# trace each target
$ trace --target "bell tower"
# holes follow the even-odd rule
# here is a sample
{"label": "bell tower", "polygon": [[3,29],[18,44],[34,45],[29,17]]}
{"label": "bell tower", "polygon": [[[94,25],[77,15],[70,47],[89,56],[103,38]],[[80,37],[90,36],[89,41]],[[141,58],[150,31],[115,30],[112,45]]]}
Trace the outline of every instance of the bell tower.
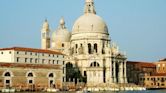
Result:
{"label": "bell tower", "polygon": [[42,49],[46,49],[50,48],[50,38],[49,34],[50,32],[49,25],[47,19],[46,19],[43,24],[41,31],[41,47]]}

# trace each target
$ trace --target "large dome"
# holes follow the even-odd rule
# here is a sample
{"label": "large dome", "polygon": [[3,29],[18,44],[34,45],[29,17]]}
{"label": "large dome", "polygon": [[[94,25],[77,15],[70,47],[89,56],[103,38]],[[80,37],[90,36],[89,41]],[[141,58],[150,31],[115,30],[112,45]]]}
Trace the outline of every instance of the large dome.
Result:
{"label": "large dome", "polygon": [[87,13],[83,15],[76,20],[73,26],[72,33],[72,34],[81,33],[103,33],[108,34],[108,29],[106,24],[103,20],[102,18],[95,14],[91,13]]}

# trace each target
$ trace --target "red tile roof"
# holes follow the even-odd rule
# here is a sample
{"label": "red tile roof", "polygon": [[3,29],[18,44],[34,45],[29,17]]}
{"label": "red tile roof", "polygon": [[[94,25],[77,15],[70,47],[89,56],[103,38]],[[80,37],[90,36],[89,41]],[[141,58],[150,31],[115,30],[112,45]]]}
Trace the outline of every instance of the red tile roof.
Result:
{"label": "red tile roof", "polygon": [[39,68],[52,69],[61,69],[60,65],[46,64],[32,64],[18,63],[10,63],[0,62],[0,66],[1,68],[4,67],[11,68],[9,67],[14,67],[27,68],[32,68],[36,69]]}
{"label": "red tile roof", "polygon": [[166,58],[162,59],[158,61],[166,61]]}
{"label": "red tile roof", "polygon": [[153,76],[166,76],[166,73],[154,73],[156,74],[152,75]]}
{"label": "red tile roof", "polygon": [[144,62],[132,61],[127,61],[127,64],[131,64],[143,67],[155,67],[157,66],[153,63],[149,62]]}
{"label": "red tile roof", "polygon": [[31,48],[19,47],[12,47],[10,48],[0,48],[0,52],[2,50],[9,50],[22,51],[33,52],[42,53],[55,54],[60,54],[64,55],[60,52],[50,50],[40,49]]}

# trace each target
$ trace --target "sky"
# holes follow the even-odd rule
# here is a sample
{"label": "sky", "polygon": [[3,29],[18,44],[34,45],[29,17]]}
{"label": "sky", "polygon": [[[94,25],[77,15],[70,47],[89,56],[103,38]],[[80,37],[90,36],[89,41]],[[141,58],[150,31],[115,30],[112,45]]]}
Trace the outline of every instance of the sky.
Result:
{"label": "sky", "polygon": [[[95,8],[99,16],[103,18],[109,28],[109,32],[111,40],[116,43],[119,47],[121,51],[125,51],[127,55],[128,60],[135,61],[143,61],[154,62],[160,60],[158,59],[166,58],[166,0],[95,0]],[[40,48],[41,44],[40,37],[40,33],[42,25],[45,19],[47,19],[49,23],[52,32],[56,30],[58,26],[60,18],[63,16],[66,22],[66,26],[70,32],[72,31],[72,27],[77,18],[83,15],[84,4],[85,0],[0,0],[0,48],[18,46],[23,47]]]}

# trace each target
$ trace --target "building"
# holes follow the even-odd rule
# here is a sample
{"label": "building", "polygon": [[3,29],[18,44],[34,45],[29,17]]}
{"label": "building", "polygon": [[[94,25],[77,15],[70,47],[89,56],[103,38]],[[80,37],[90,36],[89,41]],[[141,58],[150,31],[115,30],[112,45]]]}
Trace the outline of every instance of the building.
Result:
{"label": "building", "polygon": [[146,74],[138,79],[140,79],[140,85],[146,86],[145,87],[150,89],[159,88],[166,88],[166,73],[156,73],[152,75]]}
{"label": "building", "polygon": [[13,63],[19,63],[34,64],[58,64],[62,65],[62,64],[64,61],[64,55],[60,52],[53,51],[49,50],[39,49],[32,48],[16,47],[13,47],[9,48],[4,48],[0,49],[0,62]]}
{"label": "building", "polygon": [[160,60],[157,62],[155,62],[156,66],[157,73],[166,73],[166,58],[161,60]]}
{"label": "building", "polygon": [[50,31],[49,24],[47,20],[44,21],[41,32],[41,45],[42,49],[46,49],[59,51],[65,54],[66,55],[65,59],[66,69],[66,82],[73,82],[77,83],[77,81],[81,81],[85,82],[88,86],[99,86],[105,84],[110,84],[115,83],[113,84],[122,83],[127,83],[126,68],[126,59],[125,53],[120,52],[118,47],[116,44],[112,43],[109,34],[109,30],[106,23],[104,21],[101,17],[97,15],[95,9],[93,0],[85,0],[85,3],[84,14],[77,19],[74,24],[71,32],[69,32],[65,25],[65,22],[63,18],[60,21],[59,26],[55,32],[54,31],[50,37]]}
{"label": "building", "polygon": [[166,59],[162,59],[162,60],[157,61],[159,62],[154,62],[156,69],[153,74],[151,74],[147,73],[143,75],[143,73],[139,78],[139,82],[140,80],[139,84],[144,86],[148,88],[166,88],[166,66],[165,68],[166,62],[165,64],[166,60]]}
{"label": "building", "polygon": [[44,22],[41,31],[41,48],[43,49],[27,48],[20,47],[4,48],[0,49],[0,73],[2,77],[0,77],[0,87],[3,88],[11,88],[9,87],[20,89],[30,90],[48,88],[52,87],[53,88],[60,88],[64,85],[71,82],[75,84],[79,82],[84,82],[88,86],[100,86],[112,84],[127,84],[126,67],[126,61],[127,59],[125,53],[121,52],[116,44],[111,41],[109,34],[109,30],[104,20],[99,16],[96,13],[93,0],[85,0],[85,5],[84,14],[77,19],[74,24],[71,32],[69,32],[65,25],[65,22],[63,18],[60,19],[59,26],[56,31],[53,32],[51,36],[50,35],[51,30],[50,30],[48,21],[46,19]]}
{"label": "building", "polygon": [[127,75],[128,83],[134,83],[138,85],[139,83],[140,85],[140,77],[141,79],[143,75],[144,76],[148,74],[148,75],[152,75],[155,74],[156,70],[156,65],[154,63],[146,62],[131,61],[127,61]]}
{"label": "building", "polygon": [[61,89],[62,87],[62,83],[65,79],[65,67],[64,54],[63,54],[59,52],[48,50],[39,49],[31,48],[15,47],[11,47],[13,48],[4,48],[0,49],[0,88],[14,88],[20,90],[42,90],[46,88],[56,88]]}
{"label": "building", "polygon": [[161,59],[163,60],[159,60],[159,62],[141,62],[131,61],[127,61],[127,78],[129,83],[134,83],[145,87],[150,89],[159,88],[166,88],[166,80],[165,65],[165,59]]}

